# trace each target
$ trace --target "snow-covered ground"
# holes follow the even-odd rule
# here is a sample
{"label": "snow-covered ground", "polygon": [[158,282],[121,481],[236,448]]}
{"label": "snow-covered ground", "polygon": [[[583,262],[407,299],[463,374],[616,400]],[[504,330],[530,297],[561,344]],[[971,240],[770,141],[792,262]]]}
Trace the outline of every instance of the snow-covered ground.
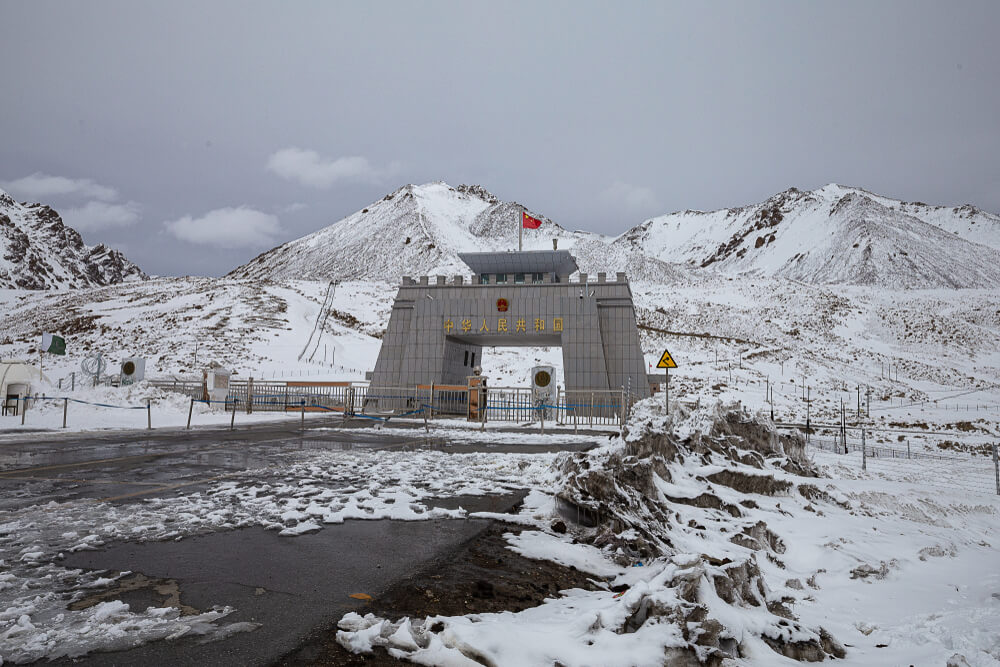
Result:
{"label": "snow-covered ground", "polygon": [[[363,651],[376,636],[396,637],[387,643],[422,664],[472,664],[459,650],[488,657],[499,665],[551,664],[660,664],[666,648],[687,646],[682,629],[657,618],[631,633],[617,631],[646,599],[662,605],[678,604],[678,583],[719,572],[718,559],[746,557],[747,550],[727,538],[763,521],[783,546],[756,561],[768,600],[787,604],[799,619],[787,638],[812,637],[820,626],[846,647],[850,664],[882,665],[888,657],[906,664],[940,664],[958,652],[973,666],[1000,665],[1000,579],[995,572],[1000,497],[925,485],[920,461],[892,466],[872,459],[862,472],[860,456],[809,450],[826,478],[804,478],[770,466],[764,470],[716,459],[675,461],[658,483],[660,501],[676,518],[666,535],[675,551],[653,560],[628,556],[620,548],[587,545],[581,527],[564,536],[553,532],[554,496],[566,487],[565,455],[480,453],[336,451],[311,450],[283,456],[266,467],[239,473],[196,492],[134,504],[54,503],[5,511],[0,518],[0,657],[14,662],[118,648],[140,642],[192,634],[219,637],[254,629],[251,623],[227,624],[228,607],[185,618],[170,608],[131,609],[116,600],[73,612],[66,606],[121,575],[71,570],[60,566],[61,554],[121,540],[164,540],[247,526],[264,526],[290,538],[347,520],[462,519],[466,511],[435,508],[431,498],[495,493],[525,487],[532,489],[520,516],[507,517],[528,529],[509,538],[511,548],[531,558],[545,558],[610,579],[607,587],[627,586],[627,593],[573,590],[524,612],[435,619],[413,626],[351,616],[344,619],[344,644]],[[744,647],[738,664],[777,664],[783,660],[759,636],[764,631],[786,632],[777,617],[757,608],[727,603],[702,584],[698,598]],[[786,481],[790,488],[772,495],[743,493],[704,479],[727,468]],[[539,434],[491,434],[444,425],[430,435],[456,441],[541,442]],[[707,406],[672,427],[686,438],[711,427],[712,411]],[[741,509],[741,517],[684,502],[706,491]],[[587,455],[597,468],[626,444],[620,440]],[[653,398],[637,410],[636,419],[663,425]],[[543,443],[586,441],[589,436],[544,436]],[[417,630],[442,621],[447,629],[429,638]]]}
{"label": "snow-covered ground", "polygon": [[[842,403],[850,421],[855,421],[859,397],[870,420],[879,429],[949,431],[954,442],[981,444],[1000,436],[1000,296],[994,290],[934,290],[887,292],[858,287],[817,287],[786,280],[718,277],[692,285],[632,284],[641,336],[651,373],[663,349],[669,349],[680,368],[670,371],[671,397],[686,401],[737,400],[752,408],[773,408],[778,420],[838,423]],[[326,287],[322,282],[292,281],[280,283],[192,278],[165,279],[75,291],[39,292],[0,290],[0,356],[37,360],[40,332],[55,331],[67,337],[67,356],[44,355],[44,372],[53,385],[49,395],[64,396],[57,383],[68,385],[84,356],[101,351],[113,373],[122,359],[133,355],[146,357],[149,378],[197,378],[210,360],[236,370],[236,378],[335,380],[361,380],[374,365],[396,286],[355,280],[338,285],[327,327],[313,344],[313,362],[299,360],[314,325]],[[561,378],[561,350],[554,348],[486,348],[481,362],[492,386],[526,386],[529,369],[536,364],[553,364]],[[103,402],[120,404],[125,398],[102,394]],[[157,423],[176,423],[181,417],[162,416]],[[915,444],[922,439],[915,433],[903,436]]]}
{"label": "snow-covered ground", "polygon": [[[460,645],[502,664],[642,664],[685,638],[662,620],[636,632],[616,632],[644,598],[671,605],[683,577],[718,574],[712,560],[747,555],[718,535],[764,521],[785,549],[755,560],[769,600],[786,601],[805,637],[821,626],[848,650],[848,664],[943,664],[957,652],[972,666],[1000,665],[1000,582],[996,573],[999,502],[990,485],[989,445],[1000,440],[1000,295],[991,290],[876,291],[858,287],[819,287],[782,279],[705,277],[694,284],[632,284],[644,348],[651,366],[667,347],[681,367],[670,372],[671,399],[704,407],[720,400],[770,412],[779,420],[804,422],[819,423],[838,423],[842,402],[850,424],[856,423],[860,387],[870,444],[944,456],[940,459],[869,459],[863,471],[859,455],[808,450],[826,477],[807,480],[781,470],[767,472],[794,485],[773,497],[755,494],[739,519],[714,510],[664,501],[679,520],[671,532],[675,553],[623,564],[613,551],[551,532],[553,498],[563,485],[555,454],[450,454],[442,452],[301,452],[274,468],[247,471],[200,491],[128,506],[65,503],[0,512],[0,657],[13,662],[85,652],[187,633],[221,636],[253,627],[226,623],[224,607],[193,619],[168,609],[132,610],[113,602],[79,611],[66,610],[67,598],[79,599],[114,576],[61,568],[59,554],[117,540],[176,539],[208,531],[255,525],[277,530],[289,538],[342,520],[462,518],[465,511],[434,509],[429,497],[488,493],[528,486],[533,492],[517,520],[528,528],[508,541],[520,554],[554,560],[628,586],[628,592],[574,591],[526,612],[446,619],[447,631],[429,637],[380,619],[345,618],[345,641],[358,648],[388,632],[396,649],[425,662],[455,658]],[[41,331],[65,334],[69,355],[44,359],[48,395],[86,401],[68,403],[68,429],[145,428],[148,398],[154,428],[184,426],[190,399],[141,384],[123,388],[60,387],[86,354],[102,351],[112,368],[126,356],[145,356],[148,377],[197,377],[208,361],[217,361],[248,378],[361,380],[373,366],[396,287],[359,280],[338,285],[333,313],[312,362],[299,361],[326,290],[325,282],[163,278],[146,282],[60,292],[0,291],[0,356],[35,360]],[[744,664],[777,664],[783,659],[760,638],[762,629],[780,627],[772,616],[712,598],[712,586],[699,586],[700,600],[723,625],[747,639]],[[559,348],[497,349],[484,353],[483,366],[492,386],[524,386],[531,365],[562,362]],[[666,496],[687,498],[708,487],[724,501],[738,505],[747,495],[704,481],[719,463],[673,466]],[[576,442],[575,436],[504,433],[462,430],[460,423],[433,423],[431,437],[457,442],[496,441],[550,444]],[[63,402],[43,401],[27,413],[25,428],[61,428]],[[196,404],[192,425],[227,424],[230,416]],[[275,413],[238,414],[237,421],[299,418]],[[800,493],[806,483],[827,494],[817,501]],[[0,430],[20,430],[19,418],[0,418]]]}
{"label": "snow-covered ground", "polygon": [[[428,665],[544,665],[660,665],[690,654],[705,660],[727,656],[727,665],[795,664],[791,658],[846,652],[847,665],[944,664],[950,659],[977,667],[1000,665],[1000,575],[996,571],[996,536],[1000,521],[1000,496],[926,487],[903,469],[861,472],[859,456],[813,453],[822,478],[802,477],[777,468],[783,457],[762,469],[716,453],[698,458],[689,455],[653,468],[656,490],[637,506],[628,502],[619,509],[627,527],[604,549],[591,546],[596,530],[577,526],[562,536],[549,527],[555,514],[553,496],[569,497],[565,458],[529,499],[517,520],[534,529],[508,536],[511,549],[529,557],[552,560],[608,579],[602,590],[568,590],[527,611],[416,619],[387,619],[350,613],[341,620],[338,640],[351,651],[366,652],[382,646],[392,655]],[[643,516],[642,504],[661,511],[640,522],[668,546],[660,556],[647,560],[628,549],[641,541],[628,517]],[[612,471],[627,445],[621,441],[585,455],[588,464],[579,469]],[[673,426],[678,433],[698,431],[706,426],[704,410]],[[626,496],[637,475],[620,469],[621,478],[607,494]],[[722,504],[696,502],[707,494]]]}

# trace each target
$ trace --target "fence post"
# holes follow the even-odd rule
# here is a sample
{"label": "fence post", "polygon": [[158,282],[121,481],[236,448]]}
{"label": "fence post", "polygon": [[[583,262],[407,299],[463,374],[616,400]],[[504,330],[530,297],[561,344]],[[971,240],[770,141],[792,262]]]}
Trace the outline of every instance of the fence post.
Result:
{"label": "fence post", "polygon": [[235,427],[235,416],[237,409],[238,399],[234,397],[233,404],[232,414],[231,419],[231,431],[233,431]]}
{"label": "fence post", "polygon": [[865,431],[863,426],[861,430],[862,452],[862,468],[865,472],[867,469],[867,457],[865,435]]}
{"label": "fence post", "polygon": [[191,398],[188,417],[186,429],[190,430],[191,425],[191,421],[193,410],[194,397]]}
{"label": "fence post", "polygon": [[996,482],[997,494],[1000,495],[1000,462],[998,462],[998,447],[995,442],[993,445],[993,459],[995,470],[995,478]]}
{"label": "fence post", "polygon": [[66,428],[67,426],[68,399],[64,397],[64,410],[62,428]]}
{"label": "fence post", "polygon": [[594,396],[594,392],[591,392],[591,398],[590,421],[590,427],[593,427],[594,412],[595,404]]}
{"label": "fence post", "polygon": [[429,416],[428,417],[429,419],[433,419],[433,408],[435,392],[435,386],[434,382],[431,382],[430,387],[430,399],[428,405]]}
{"label": "fence post", "polygon": [[910,445],[908,440],[906,440],[907,450],[907,458],[910,459],[911,457]]}
{"label": "fence post", "polygon": [[304,430],[305,416],[305,401],[304,397],[301,401],[301,429]]}
{"label": "fence post", "polygon": [[560,407],[562,403],[561,399],[562,395],[562,391],[561,387],[557,386],[557,399],[555,403],[555,420],[557,426],[564,425],[560,419],[563,416]]}
{"label": "fence post", "polygon": [[626,394],[624,386],[621,391],[621,397],[620,395],[621,405],[621,411],[620,424],[622,432],[624,432],[626,416],[627,402]]}
{"label": "fence post", "polygon": [[147,429],[151,431],[151,399],[147,398]]}
{"label": "fence post", "polygon": [[540,433],[544,435],[545,417],[545,407],[539,407],[540,425]]}
{"label": "fence post", "polygon": [[[253,402],[252,398],[253,394],[253,377],[251,376],[248,381],[247,388],[247,415],[252,414],[252,406]],[[286,392],[287,390],[287,384],[286,386]]]}
{"label": "fence post", "polygon": [[[577,407],[574,403],[572,406],[572,410],[574,425],[574,435],[578,434],[578,412]],[[566,398],[567,408],[571,407],[570,406],[570,398],[567,391]]]}
{"label": "fence post", "polygon": [[25,423],[25,416],[28,406],[28,397],[26,396],[22,399],[23,401],[21,408],[21,425],[23,426]]}

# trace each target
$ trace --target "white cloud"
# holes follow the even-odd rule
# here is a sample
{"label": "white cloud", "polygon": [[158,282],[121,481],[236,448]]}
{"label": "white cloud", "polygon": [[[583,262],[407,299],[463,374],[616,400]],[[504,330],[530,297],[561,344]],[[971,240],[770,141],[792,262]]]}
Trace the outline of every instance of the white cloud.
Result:
{"label": "white cloud", "polygon": [[364,157],[357,156],[334,158],[325,158],[315,151],[293,147],[289,147],[277,151],[268,158],[267,165],[268,170],[287,180],[294,181],[306,186],[322,189],[327,189],[337,182],[347,180],[377,182],[396,166],[385,169],[377,169]]}
{"label": "white cloud", "polygon": [[98,184],[89,179],[71,179],[60,176],[53,176],[37,172],[28,176],[12,181],[8,181],[0,183],[4,189],[21,197],[38,201],[54,196],[77,195],[90,199],[105,201],[112,201],[118,198],[118,192],[113,188]]}
{"label": "white cloud", "polygon": [[650,188],[628,184],[619,181],[614,183],[602,193],[602,197],[605,201],[614,205],[623,206],[632,210],[642,210],[647,211],[655,208],[659,205],[657,197]]}
{"label": "white cloud", "polygon": [[188,216],[164,223],[167,231],[177,238],[194,244],[228,248],[260,247],[271,244],[282,230],[278,218],[273,215],[242,206],[237,208],[229,207],[213,210],[198,218]]}
{"label": "white cloud", "polygon": [[278,212],[285,214],[290,214],[298,212],[310,208],[307,204],[300,202],[295,202],[281,208]]}
{"label": "white cloud", "polygon": [[91,201],[81,207],[67,209],[61,214],[65,223],[79,231],[87,231],[131,225],[139,219],[140,209],[139,205],[134,202],[119,204],[97,201]]}

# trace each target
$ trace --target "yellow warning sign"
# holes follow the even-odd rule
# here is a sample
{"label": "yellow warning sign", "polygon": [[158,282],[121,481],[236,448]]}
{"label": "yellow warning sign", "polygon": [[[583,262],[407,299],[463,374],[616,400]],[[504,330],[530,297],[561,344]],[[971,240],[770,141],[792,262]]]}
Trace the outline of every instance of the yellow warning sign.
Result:
{"label": "yellow warning sign", "polygon": [[662,368],[666,369],[673,368],[677,368],[677,364],[675,362],[672,358],[669,352],[665,349],[659,361],[656,366],[658,368]]}

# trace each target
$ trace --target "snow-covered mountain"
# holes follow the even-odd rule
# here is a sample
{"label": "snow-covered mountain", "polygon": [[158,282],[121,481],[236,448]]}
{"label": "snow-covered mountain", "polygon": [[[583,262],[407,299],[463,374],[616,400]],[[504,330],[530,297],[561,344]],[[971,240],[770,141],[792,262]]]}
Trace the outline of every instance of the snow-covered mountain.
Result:
{"label": "snow-covered mountain", "polygon": [[1000,285],[1000,217],[966,206],[949,208],[897,201],[856,188],[831,184],[809,192],[792,188],[758,204],[709,212],[683,211],[648,220],[618,237],[612,244],[632,252],[646,252],[661,260],[705,268],[710,267],[728,274],[742,273],[786,277],[811,283],[874,285],[897,288],[984,287]]}
{"label": "snow-covered mountain", "polygon": [[[861,189],[830,185],[813,191],[787,190],[759,204],[710,212],[683,211],[648,220],[616,238],[566,229],[542,215],[542,228],[524,231],[525,249],[547,249],[556,238],[560,248],[572,249],[582,270],[588,273],[625,271],[632,279],[672,284],[696,282],[706,272],[784,277],[815,284],[879,285],[896,288],[989,287],[1000,285],[1000,217],[968,206],[949,208],[897,201]],[[417,186],[408,185],[335,224],[266,252],[232,272],[229,277],[267,279],[355,279],[396,280],[401,276],[465,274],[468,270],[458,258],[459,251],[511,250],[517,246],[519,204],[501,201],[480,186],[452,186],[439,182]]]}
{"label": "snow-covered mountain", "polygon": [[20,204],[0,189],[0,288],[41,289],[76,288],[106,285],[147,278],[146,274],[121,253],[102,244],[87,246],[77,231],[66,225],[56,211],[42,204]]}
{"label": "snow-covered mountain", "polygon": [[[418,186],[407,185],[330,226],[266,252],[231,272],[228,277],[268,279],[359,279],[396,281],[402,275],[466,275],[470,270],[458,257],[459,252],[517,250],[520,205],[512,202],[504,202],[480,186],[451,186],[441,181]],[[613,246],[611,238],[587,232],[567,230],[541,214],[533,214],[543,221],[539,230],[524,230],[523,247],[527,250],[552,249],[552,239],[557,239],[559,249],[573,249],[581,270],[588,273],[626,271],[633,278],[672,283],[690,279],[690,272],[641,253]]]}

